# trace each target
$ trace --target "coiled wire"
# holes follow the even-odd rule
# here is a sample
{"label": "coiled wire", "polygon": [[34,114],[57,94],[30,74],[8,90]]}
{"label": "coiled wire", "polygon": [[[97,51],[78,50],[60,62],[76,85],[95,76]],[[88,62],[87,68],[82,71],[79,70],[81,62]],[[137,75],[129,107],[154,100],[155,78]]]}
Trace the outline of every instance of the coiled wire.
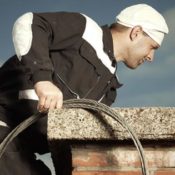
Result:
{"label": "coiled wire", "polygon": [[[134,132],[131,128],[121,116],[115,111],[111,108],[106,105],[93,100],[85,99],[70,99],[72,100],[68,100],[64,101],[63,106],[65,108],[78,108],[89,109],[106,114],[114,120],[116,121],[123,127],[128,131],[138,151],[141,163],[142,174],[145,175],[149,175],[147,165],[144,154],[143,148],[138,138]],[[46,113],[40,113],[38,112],[22,122],[9,133],[5,139],[1,142],[0,147],[0,158],[1,158],[5,150],[8,145],[15,137],[29,126],[36,122],[37,120],[46,115]]]}

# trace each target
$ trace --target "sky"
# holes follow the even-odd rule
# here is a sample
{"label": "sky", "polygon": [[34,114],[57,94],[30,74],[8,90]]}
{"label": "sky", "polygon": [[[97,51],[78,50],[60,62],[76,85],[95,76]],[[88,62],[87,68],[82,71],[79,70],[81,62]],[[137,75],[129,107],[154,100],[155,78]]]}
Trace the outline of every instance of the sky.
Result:
{"label": "sky", "polygon": [[175,100],[175,79],[174,77],[175,71],[174,67],[175,63],[175,52],[174,54],[175,46],[175,0],[148,0],[144,1],[134,0],[14,0],[16,1],[8,0],[0,0],[0,64],[2,64],[11,56],[15,53],[12,41],[12,36],[11,32],[14,23],[17,18],[24,13],[29,11],[36,12],[65,11],[74,11],[84,13],[94,19],[99,25],[110,24],[115,21],[115,16],[124,8],[130,5],[141,3],[145,3],[152,6],[162,13],[166,20],[170,30],[169,34],[166,36],[160,49],[156,52],[154,61],[151,63],[147,63],[141,66],[135,70],[131,70],[121,63],[118,64],[118,69],[117,74],[121,83],[124,84],[117,92],[117,98],[113,106],[116,107],[129,107],[152,106],[174,106]]}
{"label": "sky", "polygon": [[[165,38],[161,47],[156,52],[154,61],[151,63],[145,63],[135,70],[131,70],[122,63],[118,64],[117,74],[121,83],[124,84],[117,92],[118,95],[113,107],[135,107],[156,106],[171,107],[175,106],[175,33],[175,0],[148,0],[144,1],[138,0],[0,0],[0,63],[1,65],[11,56],[15,54],[12,39],[12,35],[11,33],[14,22],[19,16],[26,12],[40,12],[63,11],[72,11],[84,13],[92,18],[100,25],[109,24],[109,25],[115,21],[115,16],[124,8],[131,5],[141,3],[145,3],[150,5],[157,9],[165,18],[169,27],[170,32]],[[50,161],[47,158],[46,156],[46,161]]]}

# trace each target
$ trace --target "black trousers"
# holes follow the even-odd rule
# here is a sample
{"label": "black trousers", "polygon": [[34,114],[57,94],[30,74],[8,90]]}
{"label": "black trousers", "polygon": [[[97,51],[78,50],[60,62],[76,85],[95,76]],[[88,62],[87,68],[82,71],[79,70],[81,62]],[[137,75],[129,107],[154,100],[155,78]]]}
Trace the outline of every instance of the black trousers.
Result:
{"label": "black trousers", "polygon": [[[37,160],[35,154],[36,152],[42,154],[48,152],[48,148],[46,136],[47,126],[47,118],[45,117],[29,128],[25,132],[21,134],[12,141],[1,158],[0,161],[0,175],[52,175],[49,169],[41,160]],[[33,103],[25,105],[29,102],[24,101],[14,106],[9,108],[0,105],[0,143],[4,139],[11,130],[18,124],[33,113],[34,106],[37,106]]]}

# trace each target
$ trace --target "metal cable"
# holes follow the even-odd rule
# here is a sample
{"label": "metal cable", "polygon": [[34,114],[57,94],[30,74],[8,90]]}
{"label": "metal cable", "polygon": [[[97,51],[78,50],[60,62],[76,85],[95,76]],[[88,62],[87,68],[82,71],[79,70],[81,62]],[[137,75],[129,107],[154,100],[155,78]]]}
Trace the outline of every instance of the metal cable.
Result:
{"label": "metal cable", "polygon": [[0,158],[1,158],[5,150],[11,141],[17,136],[28,127],[34,123],[39,119],[44,116],[45,116],[44,113],[37,113],[33,115],[28,118],[22,122],[11,131],[1,143],[0,146]]}
{"label": "metal cable", "polygon": [[[111,108],[104,104],[97,102],[93,100],[85,99],[70,99],[72,100],[68,100],[64,101],[63,106],[63,107],[68,108],[78,108],[89,109],[106,114],[114,120],[118,122],[123,127],[128,131],[139,153],[140,160],[141,162],[142,174],[145,175],[149,175],[147,165],[144,154],[143,148],[139,140],[134,132],[131,128],[121,116],[115,111]],[[5,150],[8,145],[15,137],[29,126],[34,123],[40,118],[45,116],[47,114],[43,113],[36,113],[25,120],[21,123],[9,133],[7,137],[1,142],[0,147],[0,158],[1,158]]]}

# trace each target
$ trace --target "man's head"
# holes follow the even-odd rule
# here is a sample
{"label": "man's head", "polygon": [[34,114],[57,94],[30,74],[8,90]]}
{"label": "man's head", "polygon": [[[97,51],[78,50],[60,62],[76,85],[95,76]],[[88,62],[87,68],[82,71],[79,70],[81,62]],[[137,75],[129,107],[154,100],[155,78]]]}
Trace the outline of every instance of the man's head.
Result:
{"label": "man's head", "polygon": [[[125,49],[126,53],[122,55],[126,58],[122,58],[125,64],[129,67],[134,69],[135,68],[146,60],[148,61],[152,61],[153,59],[155,49],[159,48],[163,40],[164,36],[164,35],[168,33],[168,27],[163,17],[160,13],[150,6],[146,4],[138,4],[126,8],[119,13],[116,17],[116,25],[119,29],[122,26],[126,27],[126,29],[128,28],[127,32],[124,34],[129,34],[124,36],[127,47],[126,45]],[[126,39],[125,36],[129,36]]]}

